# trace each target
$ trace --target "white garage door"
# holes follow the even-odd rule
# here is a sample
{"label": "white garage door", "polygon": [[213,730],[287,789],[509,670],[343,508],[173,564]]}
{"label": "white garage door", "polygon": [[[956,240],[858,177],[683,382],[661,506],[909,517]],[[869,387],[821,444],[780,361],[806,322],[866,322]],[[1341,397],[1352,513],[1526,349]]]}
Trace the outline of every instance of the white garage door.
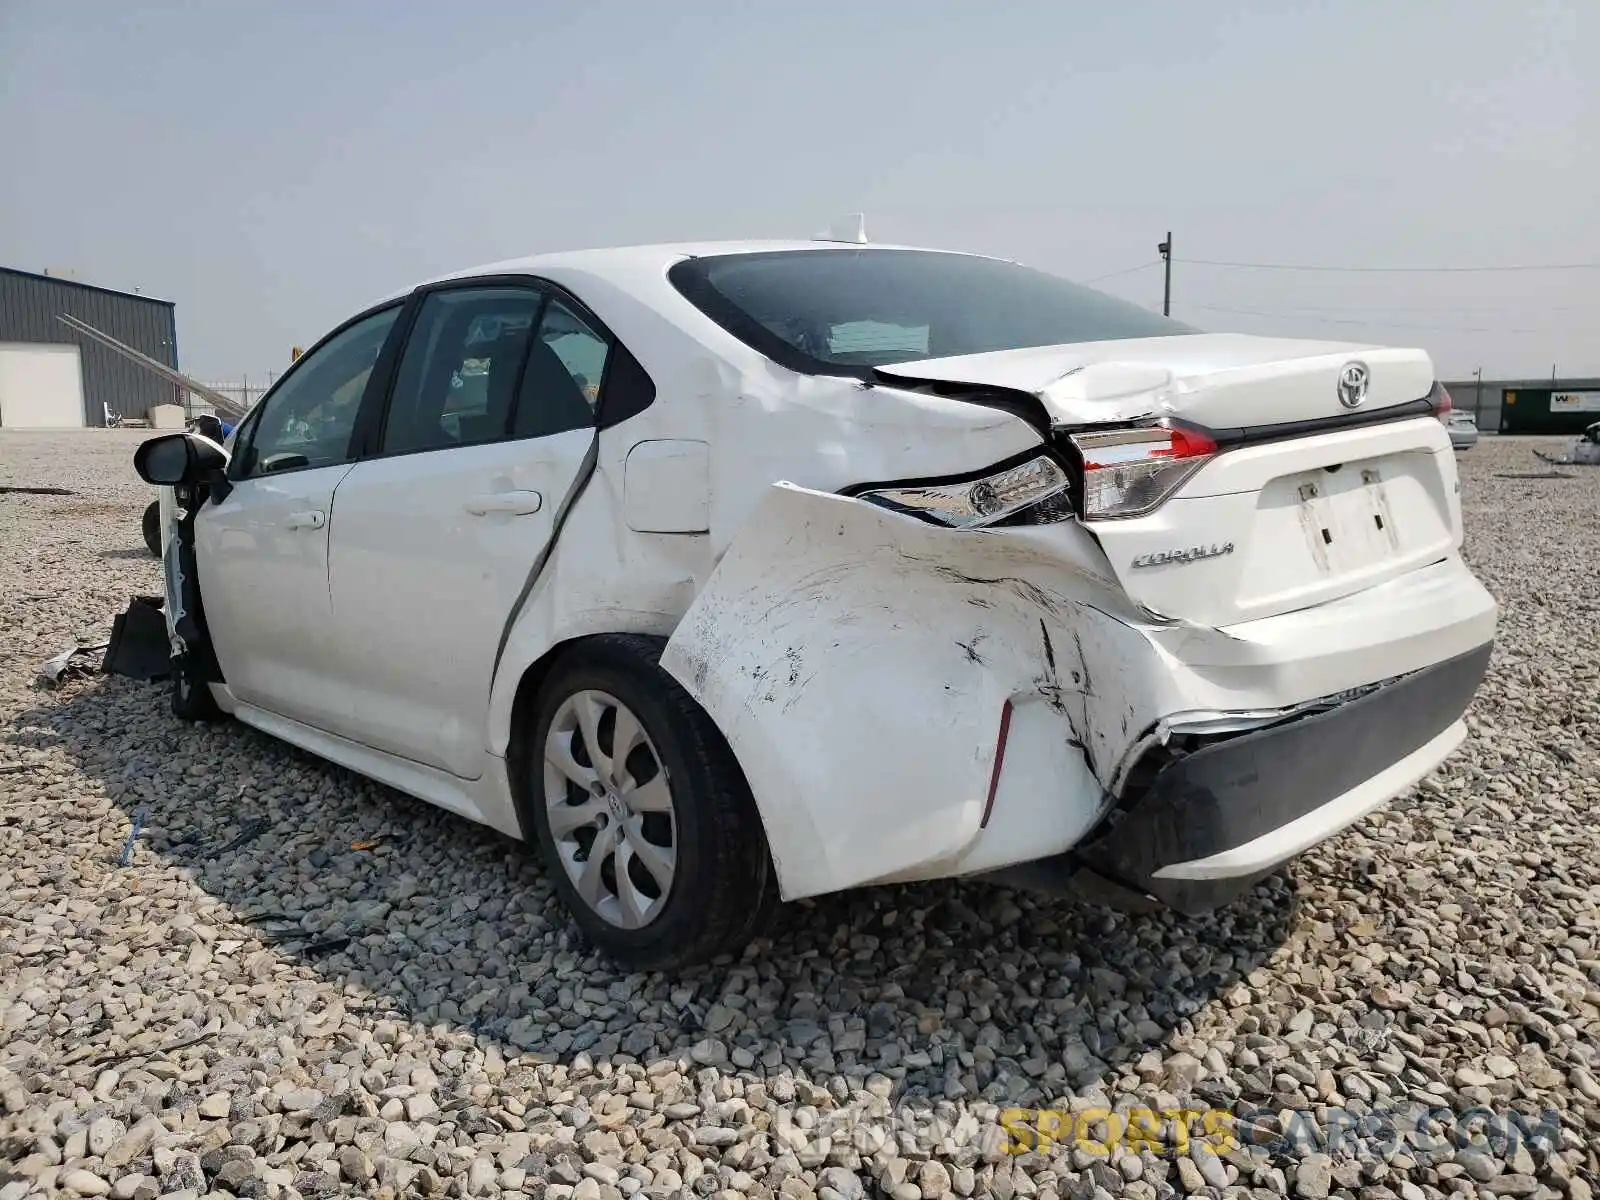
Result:
{"label": "white garage door", "polygon": [[12,429],[79,428],[86,425],[79,348],[75,345],[4,343],[0,345],[0,427]]}

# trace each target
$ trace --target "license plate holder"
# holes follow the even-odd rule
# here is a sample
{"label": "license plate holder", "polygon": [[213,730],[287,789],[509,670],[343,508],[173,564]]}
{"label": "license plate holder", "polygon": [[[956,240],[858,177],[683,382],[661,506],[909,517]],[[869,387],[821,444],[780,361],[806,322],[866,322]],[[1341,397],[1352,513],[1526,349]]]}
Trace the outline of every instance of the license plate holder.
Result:
{"label": "license plate holder", "polygon": [[1299,519],[1311,558],[1322,574],[1337,575],[1364,568],[1400,553],[1403,546],[1401,532],[1394,518],[1381,467],[1375,463],[1357,463],[1306,473],[1294,482]]}

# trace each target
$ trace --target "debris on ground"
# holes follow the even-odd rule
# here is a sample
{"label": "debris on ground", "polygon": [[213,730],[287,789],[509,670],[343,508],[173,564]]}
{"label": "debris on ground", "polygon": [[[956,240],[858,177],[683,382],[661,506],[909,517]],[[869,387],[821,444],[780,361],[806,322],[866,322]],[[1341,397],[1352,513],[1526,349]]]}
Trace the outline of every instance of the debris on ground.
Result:
{"label": "debris on ground", "polygon": [[1544,461],[1556,465],[1600,465],[1600,422],[1595,422],[1586,428],[1582,435],[1571,446],[1565,458],[1556,458],[1535,447],[1533,453]]}
{"label": "debris on ground", "polygon": [[132,598],[126,610],[115,618],[102,667],[105,672],[147,682],[169,678],[171,671],[171,644],[166,622],[164,596],[137,595]]}
{"label": "debris on ground", "polygon": [[234,837],[212,853],[211,858],[218,859],[231,854],[250,843],[271,827],[271,820],[264,818],[254,818],[243,823]]}
{"label": "debris on ground", "polygon": [[118,865],[125,868],[131,864],[136,842],[145,821],[145,810],[140,810],[134,818],[133,823],[118,860]]}
{"label": "debris on ground", "polygon": [[46,661],[38,672],[38,680],[51,688],[57,686],[66,678],[73,675],[88,675],[97,673],[101,666],[96,657],[108,647],[109,641],[85,645],[75,645],[57,654]]}

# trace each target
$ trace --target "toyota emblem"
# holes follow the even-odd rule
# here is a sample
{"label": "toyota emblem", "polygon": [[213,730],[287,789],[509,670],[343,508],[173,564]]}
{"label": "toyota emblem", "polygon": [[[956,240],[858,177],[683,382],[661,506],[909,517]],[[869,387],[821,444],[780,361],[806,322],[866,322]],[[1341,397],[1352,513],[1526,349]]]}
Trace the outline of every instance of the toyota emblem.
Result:
{"label": "toyota emblem", "polygon": [[1368,368],[1364,363],[1353,361],[1348,363],[1342,368],[1337,381],[1337,392],[1340,403],[1347,409],[1354,409],[1361,405],[1366,397],[1369,385],[1370,376]]}

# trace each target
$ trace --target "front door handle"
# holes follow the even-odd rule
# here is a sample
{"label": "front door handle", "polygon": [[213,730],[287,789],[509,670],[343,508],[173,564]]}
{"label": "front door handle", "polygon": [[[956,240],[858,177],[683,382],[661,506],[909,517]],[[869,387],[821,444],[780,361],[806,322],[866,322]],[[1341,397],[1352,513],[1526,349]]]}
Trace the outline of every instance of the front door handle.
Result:
{"label": "front door handle", "polygon": [[285,523],[288,529],[322,529],[326,523],[326,513],[321,510],[307,510],[289,514]]}
{"label": "front door handle", "polygon": [[492,514],[529,515],[538,512],[542,505],[542,497],[539,492],[531,490],[514,490],[484,494],[470,498],[465,502],[464,507],[469,514],[476,516]]}

